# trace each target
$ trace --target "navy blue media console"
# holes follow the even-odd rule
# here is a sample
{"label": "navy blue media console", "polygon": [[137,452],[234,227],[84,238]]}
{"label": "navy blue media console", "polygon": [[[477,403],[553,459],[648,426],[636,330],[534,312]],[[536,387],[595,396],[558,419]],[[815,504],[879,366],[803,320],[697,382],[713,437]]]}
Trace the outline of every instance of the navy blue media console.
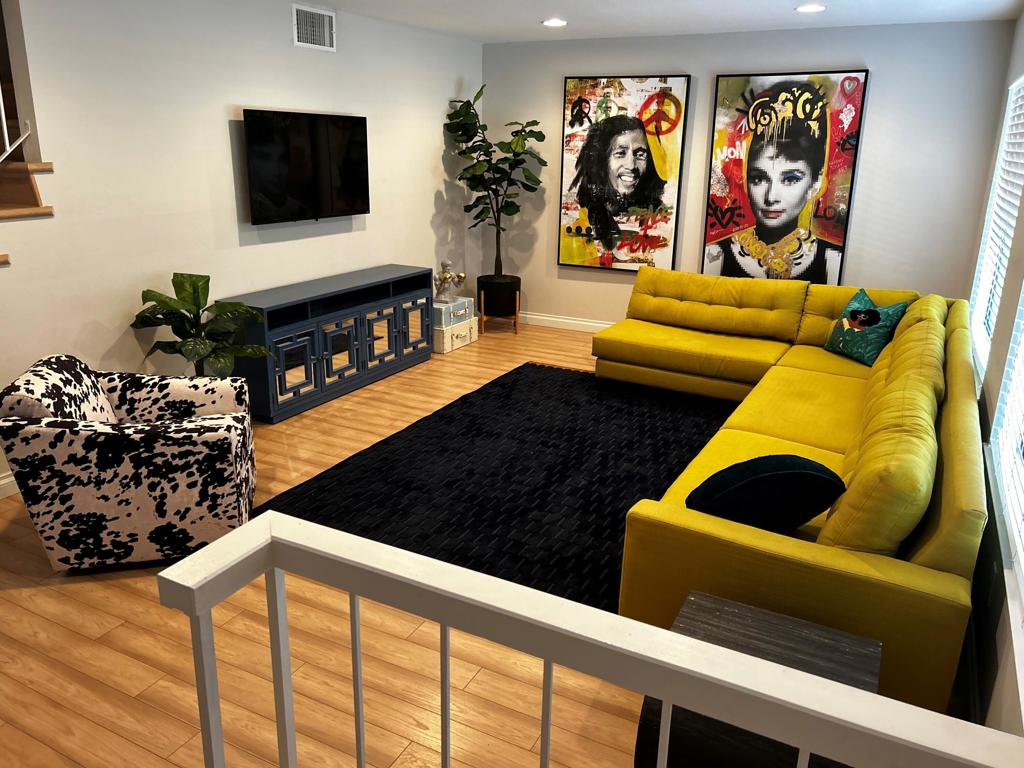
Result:
{"label": "navy blue media console", "polygon": [[266,345],[273,355],[265,359],[237,359],[235,374],[248,380],[254,418],[276,423],[309,408],[430,358],[432,347],[431,318],[432,296],[432,270],[402,265],[387,265],[232,297],[224,301],[241,301],[261,311],[262,320],[246,324],[246,343]]}

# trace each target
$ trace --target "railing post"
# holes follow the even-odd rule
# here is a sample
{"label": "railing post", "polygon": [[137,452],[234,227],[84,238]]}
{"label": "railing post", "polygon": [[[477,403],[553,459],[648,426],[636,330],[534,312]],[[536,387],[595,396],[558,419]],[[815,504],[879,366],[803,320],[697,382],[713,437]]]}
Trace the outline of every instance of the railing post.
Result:
{"label": "railing post", "polygon": [[196,677],[196,684],[205,768],[225,768],[224,744],[221,717],[212,617],[210,611],[190,616],[192,645]]}
{"label": "railing post", "polygon": [[290,647],[289,641],[284,572],[277,568],[272,568],[265,574],[270,634],[279,758],[280,768],[296,768],[298,762],[295,730]]}
{"label": "railing post", "polygon": [[553,687],[553,662],[549,659],[544,659],[542,703],[540,757],[540,768],[548,768],[550,760],[551,746]]}
{"label": "railing post", "polygon": [[450,662],[450,629],[448,625],[441,623],[440,628],[441,717],[441,768],[450,768],[451,762],[451,689]]}
{"label": "railing post", "polygon": [[662,700],[661,705],[661,711],[658,748],[656,768],[667,768],[668,755],[669,751],[669,741],[673,708],[673,704],[667,700]]}
{"label": "railing post", "polygon": [[7,126],[6,107],[2,94],[0,94],[0,125],[2,125],[2,132],[4,144],[4,156],[8,153],[11,148]]}
{"label": "railing post", "polygon": [[361,661],[361,649],[359,607],[359,596],[350,592],[350,633],[352,660],[352,673],[354,708],[355,739],[357,768],[366,768],[364,713],[363,702],[363,687]]}

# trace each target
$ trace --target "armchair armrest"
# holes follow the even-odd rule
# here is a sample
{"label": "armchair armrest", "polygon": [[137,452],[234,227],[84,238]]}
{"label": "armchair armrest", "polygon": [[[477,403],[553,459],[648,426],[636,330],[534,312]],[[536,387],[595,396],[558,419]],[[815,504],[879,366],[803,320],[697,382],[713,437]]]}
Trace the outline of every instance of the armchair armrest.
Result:
{"label": "armchair armrest", "polygon": [[178,421],[135,424],[80,421],[50,418],[0,418],[0,440],[33,523],[56,570],[183,556],[247,520],[255,482],[251,427],[247,413],[196,416]]}
{"label": "armchair armrest", "polygon": [[670,626],[689,591],[702,591],[881,641],[883,645],[880,693],[928,708],[945,711],[970,611],[971,584],[962,577],[879,555],[849,551],[776,534],[701,513],[666,502],[642,500],[627,515],[619,611],[623,615],[660,626]]}
{"label": "armchair armrest", "polygon": [[175,377],[123,372],[97,372],[100,385],[121,421],[157,421],[165,419],[178,420],[196,416],[242,412],[249,413],[249,395],[245,380],[237,377],[222,378],[210,377]]}

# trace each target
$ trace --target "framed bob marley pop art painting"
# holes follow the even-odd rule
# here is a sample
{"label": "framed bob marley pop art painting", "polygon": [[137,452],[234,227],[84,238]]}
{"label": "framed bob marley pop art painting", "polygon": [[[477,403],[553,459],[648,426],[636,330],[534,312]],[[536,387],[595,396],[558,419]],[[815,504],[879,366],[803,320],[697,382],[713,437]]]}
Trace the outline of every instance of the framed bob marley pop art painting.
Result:
{"label": "framed bob marley pop art painting", "polygon": [[566,77],[564,86],[559,250],[558,265],[636,271],[644,264],[671,269],[675,265],[676,226],[680,203],[680,179],[684,145],[689,84],[689,75]]}
{"label": "framed bob marley pop art painting", "polygon": [[702,272],[706,274],[779,279],[798,279],[821,284],[839,284],[842,277],[867,81],[868,70],[768,75],[724,75],[717,77],[713,142],[710,157]]}

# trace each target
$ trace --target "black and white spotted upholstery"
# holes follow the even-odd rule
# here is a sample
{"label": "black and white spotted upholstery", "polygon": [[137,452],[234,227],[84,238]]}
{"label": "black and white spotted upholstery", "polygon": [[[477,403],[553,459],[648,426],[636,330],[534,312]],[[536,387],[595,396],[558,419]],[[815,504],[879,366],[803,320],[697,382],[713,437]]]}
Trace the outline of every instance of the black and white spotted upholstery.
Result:
{"label": "black and white spotted upholstery", "polygon": [[0,441],[32,520],[55,571],[180,558],[245,522],[253,503],[255,470],[248,392],[244,380],[96,372],[72,356],[52,356],[39,362],[0,393]]}

